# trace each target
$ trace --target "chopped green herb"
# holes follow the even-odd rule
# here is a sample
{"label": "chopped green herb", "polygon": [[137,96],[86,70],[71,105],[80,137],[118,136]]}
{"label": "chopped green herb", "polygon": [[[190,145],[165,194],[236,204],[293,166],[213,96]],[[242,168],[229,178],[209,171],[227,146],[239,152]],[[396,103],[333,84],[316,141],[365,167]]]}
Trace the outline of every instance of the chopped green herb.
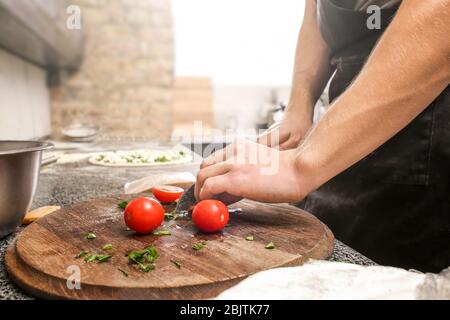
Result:
{"label": "chopped green herb", "polygon": [[99,254],[101,255],[96,255],[95,259],[100,263],[108,261],[112,256],[111,255],[107,255]]}
{"label": "chopped green herb", "polygon": [[177,260],[171,260],[172,263],[179,269],[181,269],[181,262]]}
{"label": "chopped green herb", "polygon": [[86,257],[85,257],[84,261],[89,263],[90,262],[94,262],[92,261],[96,260],[96,255],[92,254],[94,255],[90,255]]}
{"label": "chopped green herb", "polygon": [[91,240],[95,239],[96,237],[96,235],[92,232],[88,232],[86,235],[86,239]]}
{"label": "chopped green herb", "polygon": [[246,237],[245,236],[245,240],[250,241],[254,241],[254,237],[250,235]]}
{"label": "chopped green herb", "polygon": [[265,247],[267,249],[274,249],[275,247],[274,243],[273,242],[269,242]]}
{"label": "chopped green herb", "polygon": [[[136,264],[139,266],[139,267],[143,272],[147,272],[154,269],[155,267],[154,263],[159,256],[157,249],[153,246],[146,248],[142,250],[133,251],[128,254],[128,258],[131,263]],[[145,264],[145,262],[147,262],[150,264]]]}
{"label": "chopped green herb", "polygon": [[183,151],[179,151],[179,154],[182,156],[186,155],[185,154],[185,152]]}
{"label": "chopped green herb", "polygon": [[117,269],[126,277],[130,276],[129,275],[128,272],[127,272],[124,270],[120,268]]}
{"label": "chopped green herb", "polygon": [[204,248],[205,244],[205,242],[203,241],[201,242],[200,242],[193,244],[192,249],[193,249],[197,251],[202,250]]}
{"label": "chopped green herb", "polygon": [[105,250],[109,250],[113,249],[113,245],[111,244],[107,244],[103,246],[102,249]]}
{"label": "chopped green herb", "polygon": [[158,230],[153,232],[152,234],[158,236],[171,235],[171,231],[166,229],[161,229],[163,230]]}
{"label": "chopped green herb", "polygon": [[91,255],[90,255],[85,258],[85,262],[91,262],[96,261],[100,263],[108,261],[112,256],[110,255],[98,254],[100,255],[93,254]]}
{"label": "chopped green herb", "polygon": [[78,259],[86,256],[88,253],[87,251],[81,250],[75,257],[75,259]]}
{"label": "chopped green herb", "polygon": [[173,211],[169,213],[165,213],[165,220],[167,221],[176,220],[181,217],[188,215],[188,211],[187,210],[183,210],[179,211],[173,210]]}
{"label": "chopped green herb", "polygon": [[168,221],[173,220],[174,216],[175,217],[173,213],[171,212],[167,213],[164,213],[164,220]]}
{"label": "chopped green herb", "polygon": [[139,263],[139,267],[141,271],[145,272],[149,272],[151,270],[155,269],[155,265],[153,264],[145,264]]}
{"label": "chopped green herb", "polygon": [[123,201],[119,203],[118,206],[119,208],[124,210],[128,204],[128,203],[127,201]]}
{"label": "chopped green herb", "polygon": [[167,221],[174,220],[175,218],[175,213],[173,212],[169,212],[171,213],[165,213],[164,215],[164,219]]}
{"label": "chopped green herb", "polygon": [[168,162],[171,160],[169,159],[164,155],[162,156],[160,156],[154,159],[156,160],[153,161],[158,162]]}

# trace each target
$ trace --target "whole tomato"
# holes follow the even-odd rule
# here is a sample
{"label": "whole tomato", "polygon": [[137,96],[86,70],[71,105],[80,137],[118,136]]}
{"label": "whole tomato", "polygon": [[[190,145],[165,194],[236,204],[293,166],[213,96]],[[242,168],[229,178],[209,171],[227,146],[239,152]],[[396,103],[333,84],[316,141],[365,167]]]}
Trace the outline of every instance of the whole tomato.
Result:
{"label": "whole tomato", "polygon": [[133,200],[126,206],[124,213],[124,218],[125,222],[128,227],[136,232],[141,234],[150,233],[161,225],[164,219],[164,209],[160,203],[156,200],[146,197],[141,197]]}
{"label": "whole tomato", "polygon": [[228,209],[226,205],[220,201],[216,200],[203,200],[196,205],[193,210],[192,215],[192,219],[197,228],[202,231],[210,233],[219,231],[223,229],[227,225],[229,218],[229,214]]}

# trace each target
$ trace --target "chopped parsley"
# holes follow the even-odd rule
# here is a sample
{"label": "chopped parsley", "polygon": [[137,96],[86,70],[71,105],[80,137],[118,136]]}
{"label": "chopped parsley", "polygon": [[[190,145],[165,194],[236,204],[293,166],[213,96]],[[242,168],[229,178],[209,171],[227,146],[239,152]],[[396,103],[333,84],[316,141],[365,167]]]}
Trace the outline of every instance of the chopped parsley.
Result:
{"label": "chopped parsley", "polygon": [[273,242],[269,242],[265,247],[267,249],[274,249],[275,247],[274,243]]}
{"label": "chopped parsley", "polygon": [[92,232],[88,232],[86,235],[86,239],[91,240],[95,239],[96,237],[96,235]]}
{"label": "chopped parsley", "polygon": [[118,272],[119,271],[126,277],[128,277],[129,276],[128,272],[120,268],[118,268]]}
{"label": "chopped parsley", "polygon": [[78,259],[86,256],[87,254],[88,256],[88,252],[83,250],[81,250],[75,257],[75,259]]}
{"label": "chopped parsley", "polygon": [[99,254],[93,254],[91,255],[90,255],[85,258],[85,262],[89,262],[88,263],[96,261],[96,262],[101,263],[108,261],[112,256],[113,255]]}
{"label": "chopped parsley", "polygon": [[198,242],[192,245],[192,249],[193,249],[197,251],[202,250],[205,246],[206,244],[203,240],[202,242]]}
{"label": "chopped parsley", "polygon": [[111,244],[107,244],[103,246],[102,249],[105,250],[109,250],[113,249],[113,245]]}
{"label": "chopped parsley", "polygon": [[248,235],[250,236],[245,237],[245,240],[250,241],[254,241],[254,237],[252,235]]}
{"label": "chopped parsley", "polygon": [[124,210],[128,204],[128,203],[127,201],[123,201],[118,204],[118,208],[122,209]]}
{"label": "chopped parsley", "polygon": [[131,263],[133,264],[137,264],[140,270],[144,272],[149,272],[149,271],[154,269],[155,268],[155,264],[154,264],[156,260],[159,256],[159,254],[157,250],[153,245],[142,250],[133,251],[128,254],[128,258]]}
{"label": "chopped parsley", "polygon": [[160,229],[162,230],[157,230],[152,233],[153,235],[160,236],[171,235],[171,231],[166,229]]}
{"label": "chopped parsley", "polygon": [[169,159],[164,155],[162,156],[160,156],[154,159],[156,160],[153,161],[162,163],[166,162],[168,162],[171,160]]}
{"label": "chopped parsley", "polygon": [[181,269],[181,262],[177,260],[171,260],[172,263],[179,269]]}

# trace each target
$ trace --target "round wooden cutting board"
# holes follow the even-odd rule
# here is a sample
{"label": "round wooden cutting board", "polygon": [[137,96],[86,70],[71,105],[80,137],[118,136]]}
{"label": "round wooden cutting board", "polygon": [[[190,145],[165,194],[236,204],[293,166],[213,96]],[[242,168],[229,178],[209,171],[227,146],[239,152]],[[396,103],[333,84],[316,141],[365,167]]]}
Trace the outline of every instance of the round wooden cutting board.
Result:
{"label": "round wooden cutting board", "polygon": [[[35,222],[22,231],[18,238],[8,249],[5,260],[8,273],[18,285],[35,295],[44,298],[93,299],[197,299],[212,298],[255,272],[276,267],[300,265],[309,258],[326,259],[333,252],[334,238],[330,230],[312,215],[294,207],[286,205],[269,205],[245,200],[232,206],[243,211],[230,214],[230,224],[222,233],[206,235],[198,232],[190,220],[184,219],[163,223],[172,232],[169,236],[137,235],[127,229],[123,221],[123,212],[118,206],[119,202],[137,197],[129,195],[92,200],[59,210]],[[153,244],[160,254],[155,269],[145,273],[129,263],[126,254],[134,250],[140,250]],[[89,262],[74,257],[82,250],[97,253],[107,253],[113,255],[109,261],[101,263]],[[192,245],[205,240],[205,247],[200,251],[193,250]],[[72,285],[79,270],[81,288]],[[86,233],[93,231],[97,238],[91,240],[86,239]],[[113,244],[113,249],[106,251],[101,250],[105,244]],[[264,247],[273,241],[275,248],[270,250]],[[250,235],[254,236],[254,242],[244,239]],[[172,261],[180,261],[180,269]],[[166,211],[173,210],[172,206],[167,206]]]}

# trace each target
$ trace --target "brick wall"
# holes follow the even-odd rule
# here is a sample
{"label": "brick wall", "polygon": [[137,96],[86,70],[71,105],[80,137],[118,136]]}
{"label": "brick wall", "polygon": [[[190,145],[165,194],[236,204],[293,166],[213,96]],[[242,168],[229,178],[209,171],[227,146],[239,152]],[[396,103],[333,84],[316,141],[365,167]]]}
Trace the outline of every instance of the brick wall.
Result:
{"label": "brick wall", "polygon": [[202,77],[176,77],[174,83],[174,112],[173,121],[175,130],[182,129],[194,133],[194,122],[198,121],[202,121],[202,128],[207,129],[213,127],[214,120],[213,99],[213,84],[210,78]]}
{"label": "brick wall", "polygon": [[82,10],[82,21],[85,38],[85,58],[79,71],[66,76],[59,74],[58,85],[52,87],[51,92],[53,134],[57,137],[62,127],[77,121],[95,123],[101,127],[102,133],[110,137],[131,137],[167,140],[170,136],[172,129],[172,116],[174,49],[170,0],[74,0],[70,3],[79,5]]}

